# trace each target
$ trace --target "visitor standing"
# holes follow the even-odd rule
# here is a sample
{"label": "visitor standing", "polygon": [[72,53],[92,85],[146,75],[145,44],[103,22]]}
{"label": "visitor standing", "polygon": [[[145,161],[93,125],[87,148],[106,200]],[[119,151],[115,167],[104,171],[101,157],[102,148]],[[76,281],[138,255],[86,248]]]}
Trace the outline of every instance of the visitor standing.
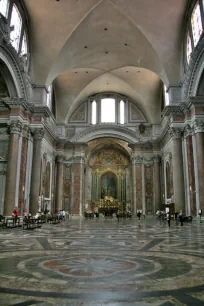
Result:
{"label": "visitor standing", "polygon": [[183,225],[183,216],[182,209],[179,214],[179,218],[181,225],[182,227]]}
{"label": "visitor standing", "polygon": [[140,221],[141,216],[141,212],[139,210],[137,214],[139,221]]}

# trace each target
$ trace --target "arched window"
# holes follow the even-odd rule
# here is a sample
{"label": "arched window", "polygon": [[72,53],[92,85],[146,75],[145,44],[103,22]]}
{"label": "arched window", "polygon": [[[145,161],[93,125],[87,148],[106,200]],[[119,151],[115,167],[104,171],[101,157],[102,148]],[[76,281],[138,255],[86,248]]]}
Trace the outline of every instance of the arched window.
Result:
{"label": "arched window", "polygon": [[201,36],[203,30],[202,23],[201,15],[201,11],[200,7],[199,2],[197,2],[193,10],[191,18],[192,31],[194,44],[194,46],[195,48]]}
{"label": "arched window", "polygon": [[96,121],[97,111],[97,104],[95,100],[93,101],[91,107],[92,105],[91,109],[92,107],[92,115],[91,122],[92,124],[96,124],[97,120]]}
{"label": "arched window", "polygon": [[120,124],[124,124],[125,122],[125,103],[122,99],[120,102]]}
{"label": "arched window", "polygon": [[191,38],[189,33],[188,31],[187,40],[187,60],[188,64],[189,64],[192,51],[192,43]]}
{"label": "arched window", "polygon": [[47,96],[46,105],[48,106],[51,111],[52,109],[52,84],[48,87]]}
{"label": "arched window", "polygon": [[27,53],[27,39],[25,31],[24,32],[22,42],[21,51],[21,55],[26,55]]}
{"label": "arched window", "polygon": [[105,99],[101,99],[101,122],[104,123],[115,123],[116,119],[115,112],[115,99],[111,98],[103,98]]}
{"label": "arched window", "polygon": [[46,171],[45,186],[45,198],[49,198],[50,196],[50,164],[48,161],[46,167]]}
{"label": "arched window", "polygon": [[167,92],[167,88],[165,84],[164,86],[164,94],[165,106],[168,106],[170,101],[169,100],[169,93]]}
{"label": "arched window", "polygon": [[9,4],[9,0],[1,0],[0,3],[0,12],[3,16],[7,18],[8,16],[8,10]]}
{"label": "arched window", "polygon": [[18,52],[19,50],[19,46],[21,34],[22,23],[22,19],[19,11],[16,5],[14,3],[12,10],[10,26],[11,28],[10,36],[11,42],[13,46],[16,50]]}

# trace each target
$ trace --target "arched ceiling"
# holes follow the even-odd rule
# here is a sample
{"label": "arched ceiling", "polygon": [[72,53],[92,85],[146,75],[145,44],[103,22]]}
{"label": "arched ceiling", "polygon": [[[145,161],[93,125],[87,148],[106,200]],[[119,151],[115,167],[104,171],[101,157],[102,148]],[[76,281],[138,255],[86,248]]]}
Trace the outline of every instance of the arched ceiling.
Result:
{"label": "arched ceiling", "polygon": [[[180,79],[182,48],[183,19],[187,0],[59,0],[25,0],[30,20],[30,32],[32,67],[32,80],[37,85],[48,85],[55,79],[56,81],[57,118],[58,122],[66,122],[67,117],[76,103],[96,91],[117,91],[125,94],[136,100],[145,111],[151,123],[158,123],[159,118],[158,111],[160,103],[159,96],[161,83],[160,78],[167,86],[169,83],[176,84]],[[143,71],[138,78],[138,70]],[[131,71],[126,74],[126,70]]]}

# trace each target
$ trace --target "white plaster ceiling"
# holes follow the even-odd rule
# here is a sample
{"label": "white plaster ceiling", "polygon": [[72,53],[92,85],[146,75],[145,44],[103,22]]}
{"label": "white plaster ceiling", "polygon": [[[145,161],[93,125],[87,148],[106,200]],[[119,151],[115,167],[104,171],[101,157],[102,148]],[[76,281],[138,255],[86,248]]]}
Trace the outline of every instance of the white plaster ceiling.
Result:
{"label": "white plaster ceiling", "polygon": [[[93,93],[105,91],[117,91],[133,98],[143,109],[150,122],[158,123],[160,119],[160,102],[161,84],[160,79],[167,85],[171,83],[176,84],[180,79],[181,64],[182,60],[183,19],[187,0],[62,0],[58,1],[52,0],[25,0],[30,20],[30,32],[32,56],[32,81],[37,85],[48,85],[55,79],[56,83],[57,121],[65,122],[75,105]],[[138,77],[138,70],[142,71]]]}

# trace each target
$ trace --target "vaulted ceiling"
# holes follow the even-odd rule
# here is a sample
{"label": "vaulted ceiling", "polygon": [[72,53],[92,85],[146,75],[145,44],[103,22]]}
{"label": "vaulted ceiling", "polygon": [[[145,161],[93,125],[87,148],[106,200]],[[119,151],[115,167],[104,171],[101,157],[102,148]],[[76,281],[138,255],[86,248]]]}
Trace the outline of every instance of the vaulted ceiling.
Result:
{"label": "vaulted ceiling", "polygon": [[161,80],[166,84],[176,84],[180,79],[182,56],[183,29],[184,25],[183,19],[187,0],[59,0],[25,0],[30,22],[30,29],[32,68],[32,81],[37,85],[48,85],[55,79],[57,108],[57,122],[66,122],[69,115],[77,104],[84,100],[91,94],[104,91],[115,91],[131,97],[145,112],[151,123],[160,123]]}

